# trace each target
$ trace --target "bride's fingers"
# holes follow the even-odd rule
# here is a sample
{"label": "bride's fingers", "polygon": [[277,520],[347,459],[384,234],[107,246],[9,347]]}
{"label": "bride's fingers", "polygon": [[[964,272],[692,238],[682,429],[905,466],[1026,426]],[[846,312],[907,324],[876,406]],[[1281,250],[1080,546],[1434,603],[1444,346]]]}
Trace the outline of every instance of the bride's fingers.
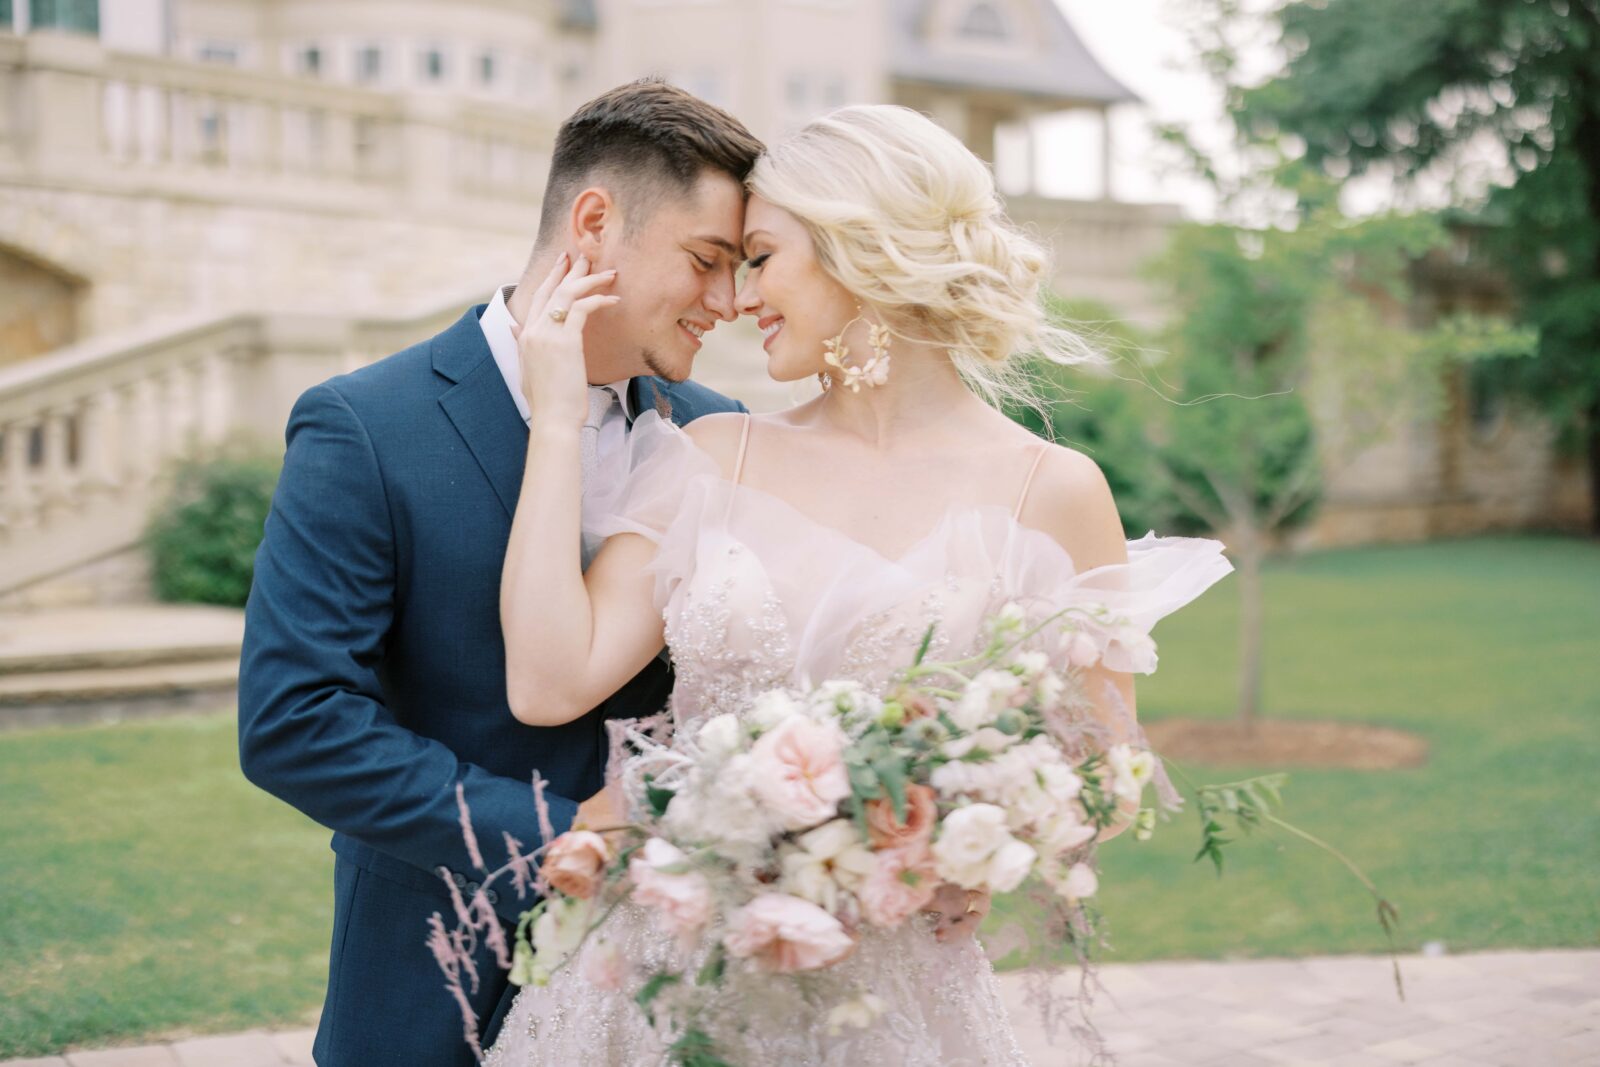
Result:
{"label": "bride's fingers", "polygon": [[571,273],[560,283],[549,298],[547,305],[539,305],[546,313],[553,308],[569,308],[577,299],[591,294],[611,284],[616,279],[616,271],[612,269],[594,274],[577,275]]}
{"label": "bride's fingers", "polygon": [[536,310],[544,308],[557,287],[569,272],[569,257],[567,253],[562,253],[557,258],[550,272],[534,292],[530,307]]}
{"label": "bride's fingers", "polygon": [[581,332],[589,314],[602,308],[613,306],[620,302],[621,297],[605,294],[597,294],[576,300],[568,309],[562,324],[563,328]]}

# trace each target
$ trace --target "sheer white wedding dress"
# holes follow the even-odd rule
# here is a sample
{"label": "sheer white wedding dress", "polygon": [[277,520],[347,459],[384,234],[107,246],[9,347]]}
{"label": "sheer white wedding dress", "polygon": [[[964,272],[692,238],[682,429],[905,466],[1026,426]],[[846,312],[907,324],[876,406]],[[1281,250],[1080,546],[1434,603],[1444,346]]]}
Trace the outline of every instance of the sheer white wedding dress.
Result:
{"label": "sheer white wedding dress", "polygon": [[[808,517],[777,497],[733,481],[679,429],[650,412],[635,423],[626,452],[597,472],[583,506],[585,537],[601,538],[629,530],[658,543],[653,572],[677,679],[669,708],[679,731],[720,712],[738,712],[761,690],[843,677],[877,687],[912,657],[930,622],[937,622],[930,658],[958,658],[979,644],[981,621],[1011,600],[1042,612],[1088,602],[1103,603],[1140,635],[1232,570],[1216,540],[1148,536],[1128,544],[1129,562],[1079,573],[1058,541],[1017,521],[1022,499],[1013,512],[994,506],[953,506],[930,532],[893,560]],[[870,1027],[830,1033],[824,1017],[832,1002],[798,993],[795,981],[730,968],[708,1027],[724,1057],[740,1067],[1027,1067],[1001,1001],[992,967],[974,938],[938,943],[924,924],[912,920],[893,932],[871,934],[833,971],[840,980],[881,997],[888,1011]],[[557,1067],[663,1063],[663,1044],[630,994],[599,989],[570,966],[559,969],[547,986],[522,988],[486,1061],[493,1067]],[[649,913],[626,903],[611,915],[605,930],[645,972],[679,960],[677,944],[653,929]],[[1106,665],[1119,670],[1153,671],[1154,654],[1102,638]]]}

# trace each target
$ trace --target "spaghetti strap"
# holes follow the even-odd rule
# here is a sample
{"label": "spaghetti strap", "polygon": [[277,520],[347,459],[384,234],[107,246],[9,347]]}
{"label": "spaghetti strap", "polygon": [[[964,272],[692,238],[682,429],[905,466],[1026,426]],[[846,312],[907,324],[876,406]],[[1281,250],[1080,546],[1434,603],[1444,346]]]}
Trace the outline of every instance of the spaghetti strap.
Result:
{"label": "spaghetti strap", "polygon": [[744,416],[736,462],[732,477],[732,483],[736,485],[740,484],[748,442],[752,415],[747,411]]}
{"label": "spaghetti strap", "polygon": [[1039,448],[1029,469],[1016,503],[1012,517],[1014,521],[1020,519],[1030,488],[1041,462],[1050,446],[1046,443]]}

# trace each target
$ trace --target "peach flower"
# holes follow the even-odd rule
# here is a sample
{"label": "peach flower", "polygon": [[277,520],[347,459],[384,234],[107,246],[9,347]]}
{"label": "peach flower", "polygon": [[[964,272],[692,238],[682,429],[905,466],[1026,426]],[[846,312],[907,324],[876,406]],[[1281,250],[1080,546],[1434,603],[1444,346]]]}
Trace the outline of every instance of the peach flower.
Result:
{"label": "peach flower", "polygon": [[753,958],[768,970],[785,973],[818,969],[843,959],[854,948],[854,942],[839,920],[820,907],[797,897],[779,893],[764,893],[732,914],[724,944],[731,956],[742,958]]}
{"label": "peach flower", "polygon": [[564,833],[553,841],[541,865],[541,873],[553,888],[565,895],[580,899],[590,899],[600,885],[605,865],[610,859],[610,851],[602,836],[593,832],[580,830]]}
{"label": "peach flower", "polygon": [[706,924],[712,911],[711,893],[705,878],[697,872],[667,870],[687,863],[687,857],[681,850],[659,838],[652,838],[630,859],[629,872],[635,884],[633,899],[639,904],[654,908],[668,931],[681,936],[692,933]]}
{"label": "peach flower", "polygon": [[806,829],[834,817],[838,803],[850,794],[849,780],[842,758],[846,738],[837,725],[797,715],[786,718],[756,741],[750,750],[752,791],[786,830]]}
{"label": "peach flower", "polygon": [[924,842],[912,846],[886,850],[876,854],[878,864],[857,891],[864,917],[872,924],[884,927],[896,927],[912,914],[923,908],[932,900],[939,882],[933,859]]}
{"label": "peach flower", "polygon": [[869,839],[874,849],[892,849],[925,844],[930,840],[937,818],[936,793],[930,786],[912,782],[906,789],[905,822],[896,819],[892,800],[879,798],[868,801],[865,806]]}

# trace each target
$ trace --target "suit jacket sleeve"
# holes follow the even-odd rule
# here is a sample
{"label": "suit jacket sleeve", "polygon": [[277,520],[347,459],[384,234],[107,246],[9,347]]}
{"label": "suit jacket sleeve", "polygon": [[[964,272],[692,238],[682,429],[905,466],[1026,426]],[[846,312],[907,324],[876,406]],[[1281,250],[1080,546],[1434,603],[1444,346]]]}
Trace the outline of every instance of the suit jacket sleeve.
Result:
{"label": "suit jacket sleeve", "polygon": [[[288,423],[286,459],[258,555],[248,608],[239,687],[239,742],[242,768],[248,779],[321,823],[424,870],[474,871],[459,821],[454,786],[462,783],[485,861],[492,870],[505,860],[502,831],[509,831],[530,849],[541,845],[529,782],[500,777],[460,759],[442,743],[418,735],[397,722],[384,702],[377,672],[395,608],[396,570],[394,533],[377,456],[359,418],[334,387],[321,384],[300,397]],[[576,817],[575,801],[548,795],[552,828],[562,833]],[[502,891],[497,909],[509,921],[527,904]]]}

